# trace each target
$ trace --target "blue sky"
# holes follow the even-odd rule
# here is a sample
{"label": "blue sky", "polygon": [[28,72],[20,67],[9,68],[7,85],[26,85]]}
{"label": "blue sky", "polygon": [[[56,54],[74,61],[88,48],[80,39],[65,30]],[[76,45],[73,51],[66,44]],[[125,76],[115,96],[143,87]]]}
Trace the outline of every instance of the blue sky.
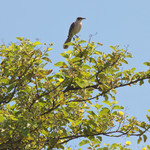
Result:
{"label": "blue sky", "polygon": [[[143,1],[137,0],[93,0],[77,0],[73,1],[69,0],[27,0],[25,1],[17,0],[10,1],[10,0],[1,1],[0,18],[0,43],[6,43],[17,42],[16,37],[23,37],[28,38],[32,41],[34,41],[38,38],[42,43],[54,43],[53,49],[54,48],[50,55],[54,63],[62,59],[59,54],[65,50],[62,47],[64,42],[66,39],[70,25],[79,16],[88,18],[83,21],[83,28],[79,34],[81,39],[88,41],[90,36],[88,35],[97,33],[98,34],[92,37],[92,41],[99,42],[103,43],[103,47],[99,48],[100,51],[108,52],[112,51],[111,50],[108,45],[120,45],[121,48],[125,48],[125,46],[129,45],[128,50],[130,52],[134,55],[133,59],[129,60],[129,64],[122,69],[136,67],[138,71],[149,69],[142,64],[145,60],[146,61],[150,60],[150,0],[144,0]],[[135,116],[138,120],[146,120],[147,109],[150,109],[150,85],[146,80],[146,84],[142,86],[135,86],[118,89],[117,95],[116,95],[120,105],[123,105],[125,108],[125,113],[131,115]],[[133,149],[141,148],[144,144],[143,143],[137,146],[136,143],[135,138],[131,138]],[[124,137],[119,140],[115,141],[125,143],[127,139]],[[112,139],[108,139],[104,138],[106,143],[112,142]],[[71,145],[76,145],[73,143],[68,143]]]}

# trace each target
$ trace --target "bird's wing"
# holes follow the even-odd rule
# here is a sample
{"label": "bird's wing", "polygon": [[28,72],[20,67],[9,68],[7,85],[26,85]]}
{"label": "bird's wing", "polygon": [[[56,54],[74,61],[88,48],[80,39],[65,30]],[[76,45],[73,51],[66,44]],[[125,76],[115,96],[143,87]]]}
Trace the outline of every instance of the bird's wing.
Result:
{"label": "bird's wing", "polygon": [[69,36],[73,37],[74,36],[72,32],[73,30],[72,29],[74,28],[75,24],[75,22],[73,22],[70,27],[68,35]]}

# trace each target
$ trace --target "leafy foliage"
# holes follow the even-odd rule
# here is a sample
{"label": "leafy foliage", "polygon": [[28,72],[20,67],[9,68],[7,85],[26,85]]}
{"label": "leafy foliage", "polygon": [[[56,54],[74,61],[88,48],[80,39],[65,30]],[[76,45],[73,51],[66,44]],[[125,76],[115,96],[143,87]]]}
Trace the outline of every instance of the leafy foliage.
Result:
{"label": "leafy foliage", "polygon": [[[4,149],[46,149],[59,148],[63,149],[66,143],[77,138],[85,138],[78,144],[81,146],[85,144],[90,144],[89,150],[93,148],[100,150],[120,148],[120,149],[127,150],[128,142],[124,145],[115,143],[111,145],[106,145],[103,149],[101,144],[103,136],[118,137],[125,135],[128,137],[133,136],[139,136],[138,143],[142,140],[146,141],[148,137],[144,134],[149,130],[150,125],[145,122],[141,122],[132,117],[130,118],[123,113],[123,106],[119,106],[115,99],[115,95],[117,92],[117,88],[134,85],[138,83],[140,85],[144,84],[144,80],[148,79],[150,83],[150,70],[139,72],[135,72],[136,67],[128,70],[120,71],[120,67],[124,64],[122,63],[128,64],[127,59],[133,56],[127,51],[116,46],[110,46],[112,49],[112,53],[108,54],[97,50],[94,42],[90,43],[83,47],[79,44],[86,42],[77,38],[73,44],[73,49],[60,54],[66,61],[60,61],[55,64],[55,67],[59,67],[59,71],[55,74],[49,66],[49,69],[45,69],[45,65],[51,63],[51,59],[49,58],[48,51],[52,50],[52,44],[45,46],[44,50],[40,50],[38,47],[41,43],[37,41],[33,43],[27,39],[21,38],[16,38],[20,41],[19,44],[13,43],[9,46],[3,45],[0,46],[0,55],[1,59],[0,70],[0,130],[0,146]],[[150,62],[146,62],[143,64],[149,66]],[[149,122],[150,120],[150,116],[146,115]]]}

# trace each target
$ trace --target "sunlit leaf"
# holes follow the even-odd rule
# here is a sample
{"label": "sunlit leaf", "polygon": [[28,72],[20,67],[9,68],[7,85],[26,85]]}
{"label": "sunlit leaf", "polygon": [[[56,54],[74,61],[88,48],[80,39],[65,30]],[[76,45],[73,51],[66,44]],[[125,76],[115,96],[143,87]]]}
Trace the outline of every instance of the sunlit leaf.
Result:
{"label": "sunlit leaf", "polygon": [[65,53],[63,53],[59,54],[65,58],[69,58],[69,55]]}
{"label": "sunlit leaf", "polygon": [[1,113],[0,116],[0,122],[3,122],[4,118],[5,119],[3,115]]}
{"label": "sunlit leaf", "polygon": [[102,102],[110,106],[112,105],[110,102],[105,100],[105,101]]}
{"label": "sunlit leaf", "polygon": [[88,65],[83,65],[82,68],[85,69],[90,69],[92,68]]}
{"label": "sunlit leaf", "polygon": [[115,46],[109,46],[111,49],[116,50]]}
{"label": "sunlit leaf", "polygon": [[124,109],[124,107],[122,106],[117,105],[113,106],[113,109]]}
{"label": "sunlit leaf", "polygon": [[98,110],[100,108],[103,107],[103,105],[99,105],[97,102],[96,105],[95,105]]}
{"label": "sunlit leaf", "polygon": [[144,62],[143,64],[150,67],[150,62]]}
{"label": "sunlit leaf", "polygon": [[112,89],[112,92],[115,94],[118,92],[114,89]]}
{"label": "sunlit leaf", "polygon": [[123,60],[120,61],[124,63],[127,64],[129,63],[127,61],[123,59]]}
{"label": "sunlit leaf", "polygon": [[58,62],[54,65],[57,67],[63,66],[65,63],[61,61]]}
{"label": "sunlit leaf", "polygon": [[72,46],[70,45],[75,45],[71,42],[67,42],[69,43],[65,43],[65,45]]}
{"label": "sunlit leaf", "polygon": [[16,37],[16,39],[20,40],[20,41],[24,40],[24,37]]}
{"label": "sunlit leaf", "polygon": [[123,116],[125,114],[121,111],[120,111],[117,113],[121,116]]}
{"label": "sunlit leaf", "polygon": [[47,51],[51,51],[53,48],[48,47],[47,50]]}
{"label": "sunlit leaf", "polygon": [[32,42],[33,46],[41,45],[42,43],[38,41],[37,41],[33,43]]}
{"label": "sunlit leaf", "polygon": [[48,70],[47,70],[45,74],[48,75],[54,70],[50,69]]}
{"label": "sunlit leaf", "polygon": [[102,108],[102,109],[99,113],[100,117],[102,115],[105,115],[111,111],[106,107]]}
{"label": "sunlit leaf", "polygon": [[83,140],[79,143],[79,147],[80,146],[90,143],[89,140]]}
{"label": "sunlit leaf", "polygon": [[97,42],[98,45],[103,46],[103,44],[99,42]]}
{"label": "sunlit leaf", "polygon": [[92,111],[87,111],[88,113],[94,117],[95,116],[97,115]]}
{"label": "sunlit leaf", "polygon": [[47,57],[42,57],[42,59],[51,63],[53,62]]}
{"label": "sunlit leaf", "polygon": [[131,142],[130,141],[126,141],[126,145],[131,145]]}
{"label": "sunlit leaf", "polygon": [[86,43],[86,41],[84,40],[82,40],[77,43],[79,44]]}

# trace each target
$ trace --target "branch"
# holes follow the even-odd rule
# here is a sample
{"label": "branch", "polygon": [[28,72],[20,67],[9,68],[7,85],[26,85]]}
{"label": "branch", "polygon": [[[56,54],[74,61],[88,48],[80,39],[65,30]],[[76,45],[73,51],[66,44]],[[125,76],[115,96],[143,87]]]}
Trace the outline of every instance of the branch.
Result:
{"label": "branch", "polygon": [[[57,86],[53,89],[40,95],[37,95],[39,96],[35,98],[32,102],[29,108],[29,112],[36,101],[44,96],[48,95],[52,92],[54,92],[57,88],[61,86],[61,84],[65,81],[62,82]],[[52,111],[53,109],[54,111],[54,105],[53,108],[50,109],[46,112],[40,115],[43,115],[48,113]]]}
{"label": "branch", "polygon": [[54,110],[58,108],[60,105],[59,103],[57,106],[53,107],[47,111],[39,115],[42,116],[49,113]]}
{"label": "branch", "polygon": [[105,65],[101,70],[100,68],[100,71],[98,67],[98,71],[96,74],[96,79],[99,84],[101,84],[100,80],[98,78],[99,73],[100,73],[106,69],[106,68],[114,66],[118,61],[120,57],[120,54],[117,59],[116,58],[116,62],[115,60],[111,65],[111,60],[110,60],[103,65]]}
{"label": "branch", "polygon": [[132,80],[129,82],[125,84],[120,84],[119,86],[113,87],[116,88],[122,87],[126,86],[131,85],[143,80],[150,79],[150,77],[146,77],[144,78],[140,78],[132,81]]}
{"label": "branch", "polygon": [[[5,104],[10,102],[11,100],[14,96],[16,92],[17,85],[15,85],[13,92],[3,98],[3,101],[0,102],[1,103]],[[7,101],[5,101],[7,98],[8,96],[9,100]],[[10,96],[10,97],[9,98],[9,96]]]}
{"label": "branch", "polygon": [[[110,137],[120,137],[124,135],[127,135],[132,129],[132,127],[130,128],[125,132],[124,132],[120,130],[112,131],[105,133],[107,132],[96,133],[92,133],[88,134],[84,135],[86,134],[80,135],[75,135],[58,138],[61,140],[66,139],[68,139],[64,141],[57,144],[62,144],[67,143],[67,142],[72,140],[75,139],[83,137],[88,137],[93,136],[104,135]],[[146,129],[141,133],[137,134],[133,134],[133,133],[129,135],[132,136],[140,136],[144,134],[144,133],[150,129],[150,127],[149,127]],[[117,135],[111,135],[113,134],[119,134]]]}
{"label": "branch", "polygon": [[118,61],[120,57],[119,55],[115,62],[111,63],[113,64],[110,63],[111,61],[106,62],[105,66],[101,69],[100,68],[100,71],[98,67],[98,71],[94,76],[96,75],[96,79],[98,83],[99,84],[87,86],[83,88],[79,87],[75,87],[69,86],[63,91],[64,93],[69,91],[72,90],[85,89],[89,88],[93,88],[98,89],[98,85],[103,84],[103,83],[99,81],[98,77],[99,73],[100,73],[106,69],[106,68],[114,66]]}
{"label": "branch", "polygon": [[[57,144],[62,144],[66,143],[71,140],[83,137],[87,137],[94,136],[103,135],[111,137],[120,137],[129,133],[129,130],[128,132],[116,131],[112,131],[105,133],[106,132],[96,133],[87,134],[85,135],[86,134],[80,135],[75,135],[63,137],[58,138],[61,140],[66,139],[68,139],[64,141]],[[118,135],[111,135],[115,133],[121,133]],[[138,136],[136,135],[131,135],[134,136]]]}
{"label": "branch", "polygon": [[65,93],[71,90],[87,89],[90,88],[98,89],[98,84],[94,85],[90,85],[82,88],[80,87],[75,87],[71,86],[66,88],[63,92]]}
{"label": "branch", "polygon": [[[108,93],[109,92],[113,89],[115,89],[126,86],[134,84],[142,80],[150,79],[150,77],[146,77],[144,78],[138,79],[133,81],[129,81],[131,82],[125,84],[121,84],[118,86],[113,86],[110,88],[106,90],[101,93],[100,93],[97,95],[91,98],[86,99],[82,99],[74,100],[67,101],[67,103],[72,102],[80,102],[92,100],[98,97],[103,96],[103,95]],[[96,87],[98,87],[98,85],[95,85],[91,86],[84,87],[87,88],[91,87],[91,88],[95,86]],[[79,89],[83,89],[85,88],[81,88]]]}

